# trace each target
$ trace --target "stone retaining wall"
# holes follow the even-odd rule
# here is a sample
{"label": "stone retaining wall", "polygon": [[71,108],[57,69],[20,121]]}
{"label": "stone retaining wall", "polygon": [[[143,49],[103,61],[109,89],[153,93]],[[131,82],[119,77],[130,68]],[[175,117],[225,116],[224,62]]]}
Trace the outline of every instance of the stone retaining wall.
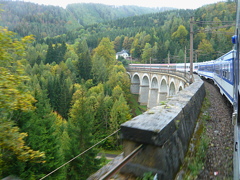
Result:
{"label": "stone retaining wall", "polygon": [[173,179],[178,171],[183,161],[188,148],[189,142],[192,136],[205,94],[204,82],[197,76],[195,76],[195,82],[161,105],[153,108],[144,113],[121,125],[121,136],[123,140],[124,156],[126,156],[136,148],[139,144],[144,144],[144,148],[132,161],[122,168],[121,172],[126,173],[131,173],[139,177],[147,172],[151,172],[154,174],[158,174],[158,179],[165,180]]}

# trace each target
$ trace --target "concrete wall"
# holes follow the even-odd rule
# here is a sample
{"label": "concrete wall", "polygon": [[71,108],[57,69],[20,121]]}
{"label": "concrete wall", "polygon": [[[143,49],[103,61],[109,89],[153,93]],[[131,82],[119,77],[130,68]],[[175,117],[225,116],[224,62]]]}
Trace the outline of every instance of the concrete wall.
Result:
{"label": "concrete wall", "polygon": [[201,107],[202,102],[205,96],[205,89],[202,80],[197,76],[195,76],[195,82],[188,87],[181,91],[175,96],[173,97],[163,105],[155,107],[125,123],[121,125],[121,136],[123,140],[124,156],[126,156],[140,144],[144,144],[144,148],[132,161],[122,168],[121,172],[126,173],[131,173],[141,177],[146,172],[158,173],[158,179],[165,180],[173,179],[177,173],[187,151],[189,142],[194,131],[195,126]]}

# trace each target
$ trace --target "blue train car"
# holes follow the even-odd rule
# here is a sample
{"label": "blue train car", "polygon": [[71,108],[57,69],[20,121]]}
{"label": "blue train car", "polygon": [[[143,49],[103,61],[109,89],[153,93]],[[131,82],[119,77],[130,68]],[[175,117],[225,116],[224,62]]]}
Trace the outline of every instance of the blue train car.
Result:
{"label": "blue train car", "polygon": [[233,104],[233,97],[234,81],[233,66],[235,50],[231,50],[231,51],[218,58],[218,59],[200,63],[198,65],[198,72],[197,70],[198,75],[207,79],[209,79],[213,80],[215,84],[219,87],[221,94],[226,96],[229,101]]}
{"label": "blue train car", "polygon": [[214,65],[215,61],[211,60],[213,61],[201,62],[203,63],[198,63],[198,68],[197,73],[198,75],[207,79],[212,79],[213,81],[214,73]]}
{"label": "blue train car", "polygon": [[213,80],[214,78],[214,83],[219,87],[221,94],[225,95],[228,99],[231,104],[233,104],[233,97],[234,79],[233,71],[234,53],[236,51],[232,50],[231,51],[225,54],[217,59],[216,60],[214,64],[214,71],[213,76],[214,74]]}

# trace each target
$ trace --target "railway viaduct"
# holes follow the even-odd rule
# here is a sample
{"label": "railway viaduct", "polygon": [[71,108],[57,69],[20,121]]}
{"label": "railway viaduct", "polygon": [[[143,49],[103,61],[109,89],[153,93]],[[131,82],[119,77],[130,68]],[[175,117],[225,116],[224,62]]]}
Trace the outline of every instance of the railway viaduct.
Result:
{"label": "railway viaduct", "polygon": [[147,105],[148,109],[156,106],[165,101],[169,97],[171,97],[188,86],[189,86],[189,81],[190,77],[189,73],[180,72],[163,70],[159,71],[160,70],[148,69],[142,69],[128,68],[127,71],[130,77],[131,81],[131,93],[134,94],[138,94],[139,96],[138,102],[142,105]]}
{"label": "railway viaduct", "polygon": [[[127,69],[127,72],[131,79],[131,92],[134,94],[139,94],[139,103],[147,105],[149,109],[144,113],[122,124],[121,127],[120,132],[123,143],[123,153],[116,158],[89,178],[87,179],[106,179],[102,177],[109,173],[121,160],[126,159],[137,149],[141,149],[134,156],[120,171],[124,174],[132,174],[138,177],[142,177],[146,173],[151,172],[156,175],[156,179],[167,180],[174,179],[176,176],[187,152],[190,140],[195,129],[203,100],[205,96],[205,90],[203,81],[198,76],[194,76],[194,82],[189,84],[190,75],[187,73],[168,71],[158,71],[142,69],[141,70]],[[164,101],[163,104],[159,102]]]}

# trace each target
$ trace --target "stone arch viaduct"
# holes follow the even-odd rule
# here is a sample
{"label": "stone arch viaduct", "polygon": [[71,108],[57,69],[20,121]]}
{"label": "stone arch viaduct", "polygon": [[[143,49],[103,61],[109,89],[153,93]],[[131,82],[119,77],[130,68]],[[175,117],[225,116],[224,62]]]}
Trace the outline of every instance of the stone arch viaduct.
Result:
{"label": "stone arch viaduct", "polygon": [[139,70],[132,68],[133,69],[129,68],[128,67],[127,72],[129,74],[131,81],[131,93],[133,94],[137,94],[139,95],[138,102],[142,105],[147,105],[148,109],[154,107],[158,105],[163,101],[167,101],[165,100],[169,97],[171,97],[188,86],[189,86],[189,75],[188,73],[172,71],[160,70],[162,71],[156,70]]}

